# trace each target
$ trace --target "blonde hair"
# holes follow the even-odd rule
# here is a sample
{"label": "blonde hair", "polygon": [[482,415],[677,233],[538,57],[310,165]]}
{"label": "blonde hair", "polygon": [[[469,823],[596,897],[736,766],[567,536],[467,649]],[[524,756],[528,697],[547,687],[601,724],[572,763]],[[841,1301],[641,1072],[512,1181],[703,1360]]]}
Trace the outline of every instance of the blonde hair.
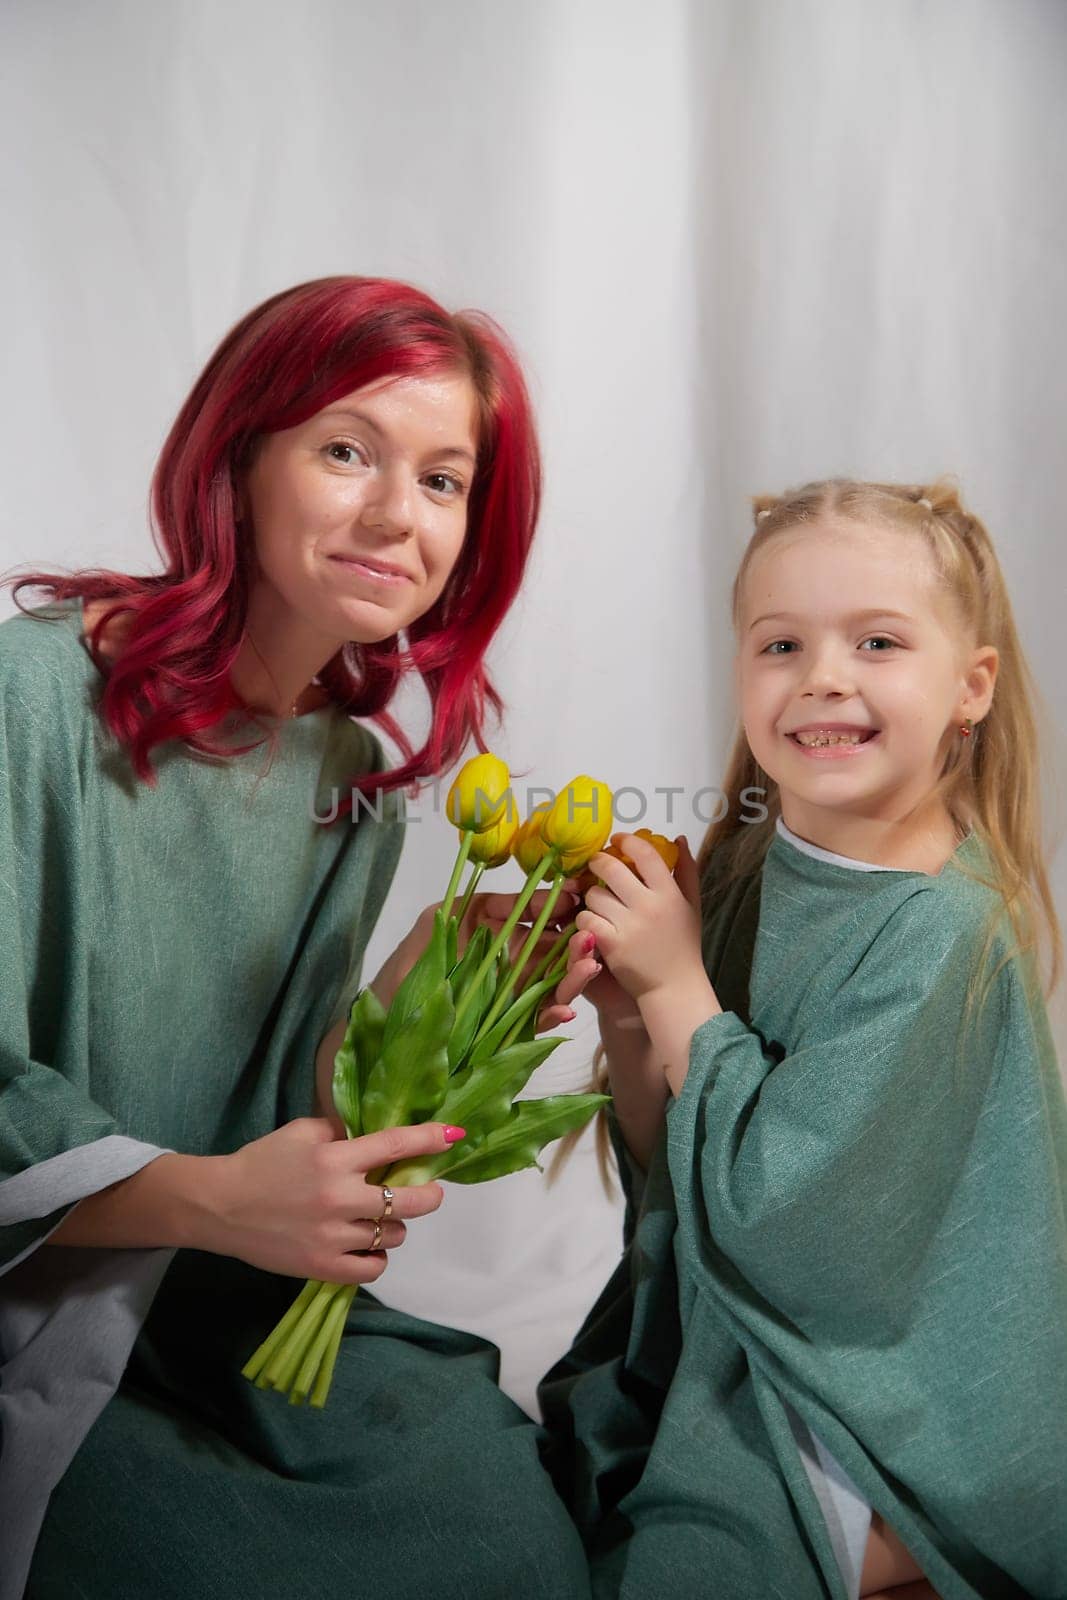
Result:
{"label": "blonde hair", "polygon": [[[923,486],[831,479],[808,484],[779,496],[761,495],[752,499],[755,526],[731,589],[731,613],[735,634],[739,634],[745,582],[751,566],[777,536],[834,520],[876,527],[889,537],[917,533],[930,553],[940,589],[954,602],[961,632],[977,645],[995,646],[999,659],[993,702],[970,736],[954,739],[929,799],[939,797],[961,833],[973,831],[987,848],[992,877],[968,873],[997,893],[966,999],[966,1015],[983,1004],[996,973],[1014,955],[1034,958],[1021,963],[1032,992],[1039,985],[1038,960],[1040,945],[1047,951],[1048,976],[1043,989],[1049,996],[1062,975],[1063,944],[1042,845],[1041,768],[1036,707],[1041,706],[1043,726],[1053,727],[1021,646],[1004,577],[987,529],[961,502],[956,485],[948,478]],[[774,836],[781,805],[777,783],[757,764],[742,727],[737,728],[721,787],[725,802],[722,817],[709,826],[697,856],[702,882],[714,857],[719,888],[757,871]],[[990,972],[987,960],[1003,910],[1007,913],[1015,945]],[[767,815],[759,822],[744,821],[745,790],[761,790]],[[607,1083],[606,1051],[598,1044],[592,1063],[593,1087],[602,1093]],[[603,1175],[606,1128],[596,1130]],[[551,1168],[552,1176],[571,1146],[565,1140]]]}

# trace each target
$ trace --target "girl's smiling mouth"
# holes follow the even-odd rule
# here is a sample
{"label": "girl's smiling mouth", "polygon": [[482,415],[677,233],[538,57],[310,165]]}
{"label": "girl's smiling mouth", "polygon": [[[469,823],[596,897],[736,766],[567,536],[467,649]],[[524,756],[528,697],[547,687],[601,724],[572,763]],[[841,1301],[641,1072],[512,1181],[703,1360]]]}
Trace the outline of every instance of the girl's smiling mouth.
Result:
{"label": "girl's smiling mouth", "polygon": [[809,725],[805,728],[791,731],[785,735],[804,755],[816,759],[855,757],[862,750],[878,740],[881,730],[830,723],[826,725]]}

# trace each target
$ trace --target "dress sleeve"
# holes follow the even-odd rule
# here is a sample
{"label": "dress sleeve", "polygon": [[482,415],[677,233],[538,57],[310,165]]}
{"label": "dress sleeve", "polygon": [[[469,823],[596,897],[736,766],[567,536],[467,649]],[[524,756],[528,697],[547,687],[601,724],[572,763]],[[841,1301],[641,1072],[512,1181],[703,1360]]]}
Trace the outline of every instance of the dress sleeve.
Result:
{"label": "dress sleeve", "polygon": [[133,1173],[163,1152],[161,1148],[125,1136],[113,1117],[55,1063],[75,1047],[65,1039],[64,991],[78,963],[84,960],[91,931],[84,893],[80,824],[81,780],[75,710],[66,700],[62,673],[31,652],[15,660],[7,649],[0,654],[0,1002],[0,1273],[17,1264],[49,1235],[77,1201]]}
{"label": "dress sleeve", "polygon": [[964,1015],[982,929],[950,925],[936,895],[921,891],[897,908],[836,991],[811,998],[792,1051],[764,1039],[730,1010],[709,1019],[692,1037],[687,1081],[668,1115],[668,1150],[682,1236],[698,1275],[726,1286],[737,1304],[747,1304],[755,1317],[784,1315],[812,1336],[848,1307],[852,1332],[892,1328],[924,1270],[925,1255],[958,1186],[1000,1057],[1012,967],[1002,967],[984,1006],[964,1032]]}
{"label": "dress sleeve", "polygon": [[[368,870],[360,929],[325,1032],[329,1032],[342,1018],[347,1018],[361,986],[364,951],[378,919],[393,881],[404,841],[406,822],[406,806],[402,792],[397,790],[383,797],[380,819],[373,822],[372,854]],[[372,749],[372,771],[384,770],[384,755],[379,739],[365,727]],[[361,821],[359,826],[369,826],[369,822]]]}

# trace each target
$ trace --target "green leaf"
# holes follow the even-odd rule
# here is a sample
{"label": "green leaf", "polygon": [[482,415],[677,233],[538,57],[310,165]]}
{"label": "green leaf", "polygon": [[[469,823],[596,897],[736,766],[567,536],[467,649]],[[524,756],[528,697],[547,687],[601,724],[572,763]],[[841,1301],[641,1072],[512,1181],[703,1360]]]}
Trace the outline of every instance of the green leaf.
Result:
{"label": "green leaf", "polygon": [[481,924],[475,931],[458,960],[454,960],[449,970],[454,996],[458,1000],[466,986],[467,981],[479,967],[487,952],[492,939],[492,932],[486,924]]}
{"label": "green leaf", "polygon": [[445,965],[446,928],[442,912],[439,907],[435,913],[433,932],[425,950],[399,986],[389,1008],[382,1039],[383,1052],[399,1035],[406,1034],[417,1023],[430,996],[438,992],[442,984],[446,982]]}
{"label": "green leaf", "polygon": [[478,1149],[468,1155],[458,1156],[455,1163],[441,1169],[439,1174],[443,1179],[463,1183],[483,1182],[537,1165],[537,1157],[544,1145],[585,1124],[610,1097],[591,1094],[568,1094],[520,1102],[513,1106],[506,1122],[488,1134]]}
{"label": "green leaf", "polygon": [[386,1014],[372,988],[366,987],[359,994],[351,1009],[344,1039],[335,1057],[332,1086],[334,1103],[350,1137],[357,1137],[362,1130],[361,1109],[362,1094],[371,1069],[379,1057]]}
{"label": "green leaf", "polygon": [[335,1108],[344,1125],[348,1138],[358,1137],[362,1131],[360,1099],[356,1085],[357,1072],[354,1051],[343,1044],[335,1057],[332,1084],[332,1097]]}
{"label": "green leaf", "polygon": [[[450,1070],[454,1073],[462,1064],[490,1004],[494,988],[494,975],[491,968],[483,977],[477,993],[460,1018],[449,1041],[449,1056]],[[464,990],[469,986],[482,963],[492,939],[491,929],[482,924],[469,942],[462,959],[451,975],[450,980],[457,1009]]]}
{"label": "green leaf", "polygon": [[556,986],[551,979],[545,979],[523,991],[504,1012],[485,1036],[477,1043],[470,1056],[471,1063],[477,1066],[495,1054],[501,1043],[517,1022],[526,1020],[530,1013],[539,1009],[539,1001]]}
{"label": "green leaf", "polygon": [[446,932],[446,948],[445,959],[447,972],[451,974],[457,963],[458,945],[458,923],[454,915],[449,915]]}
{"label": "green leaf", "polygon": [[432,1118],[448,1087],[448,1041],[454,1021],[454,1008],[449,981],[442,975],[436,989],[422,997],[419,1007],[406,1009],[406,1028],[390,1030],[392,1009],[384,1031],[381,1057],[369,1075],[362,1101],[362,1120],[365,1133],[416,1123]]}
{"label": "green leaf", "polygon": [[465,1128],[464,1154],[492,1130],[507,1121],[514,1098],[525,1086],[532,1074],[562,1041],[559,1037],[510,1046],[476,1068],[467,1069],[452,1078],[448,1091],[434,1118]]}

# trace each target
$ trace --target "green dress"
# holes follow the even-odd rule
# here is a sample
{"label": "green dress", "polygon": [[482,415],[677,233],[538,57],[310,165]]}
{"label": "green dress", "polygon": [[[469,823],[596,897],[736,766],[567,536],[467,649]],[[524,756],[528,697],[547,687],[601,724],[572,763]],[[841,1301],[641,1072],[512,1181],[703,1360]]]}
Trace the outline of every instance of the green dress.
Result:
{"label": "green dress", "polygon": [[168,1600],[219,1593],[231,1600],[313,1597],[331,1590],[393,1596],[585,1596],[589,1583],[580,1543],[538,1460],[539,1429],[496,1386],[498,1352],[480,1339],[388,1310],[362,1289],[354,1301],[326,1409],[312,1412],[247,1383],[239,1368],[294,1298],[299,1282],[200,1251],[39,1248],[77,1200],[137,1170],[163,1150],[225,1154],[314,1109],[314,1058],[319,1041],[355,996],[363,952],[395,869],[405,821],[395,796],[328,827],[317,822],[354,774],[382,767],[375,736],[332,707],[285,723],[273,762],[262,748],[225,762],[170,745],[157,757],[158,788],[138,783],[95,711],[103,682],[83,640],[81,603],[66,603],[0,625],[0,1118],[0,1542],[0,1598],[41,1600]]}
{"label": "green dress", "polygon": [[[704,961],[724,1009],[693,1034],[688,1075],[644,1182],[630,1164],[629,1250],[574,1345],[541,1388],[546,1418],[558,1433],[553,1468],[588,1542],[595,1596],[845,1599],[850,1592],[825,1507],[801,1458],[798,1429],[819,1443],[860,1496],[895,1528],[942,1597],[1067,1597],[1067,1113],[1046,1016],[1019,957],[1002,966],[980,1019],[963,1032],[964,1003],[994,894],[966,875],[985,855],[972,833],[939,875],[863,869],[811,853],[779,827],[758,871],[731,883],[712,870],[704,882]],[[991,967],[1007,950],[1001,922]]]}

